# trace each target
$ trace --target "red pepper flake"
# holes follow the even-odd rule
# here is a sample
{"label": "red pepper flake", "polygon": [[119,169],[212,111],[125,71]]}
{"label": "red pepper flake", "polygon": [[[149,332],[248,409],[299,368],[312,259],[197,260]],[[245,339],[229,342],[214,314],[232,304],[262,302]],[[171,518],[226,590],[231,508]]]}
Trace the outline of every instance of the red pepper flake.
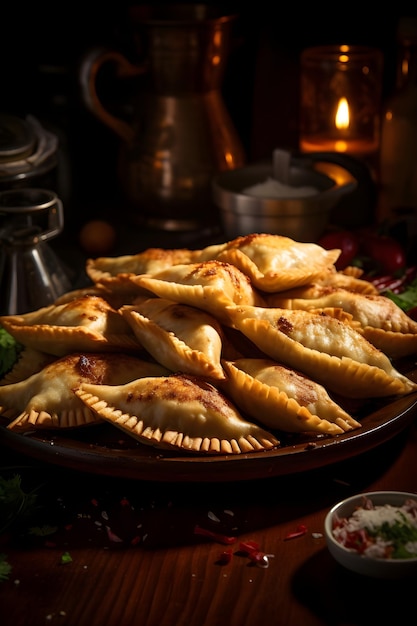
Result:
{"label": "red pepper flake", "polygon": [[231,549],[227,549],[219,554],[219,559],[218,557],[217,563],[221,565],[226,565],[230,563],[233,557],[233,553]]}
{"label": "red pepper flake", "polygon": [[126,498],[122,498],[120,501],[120,505],[123,506],[130,506],[130,503],[128,499]]}
{"label": "red pepper flake", "polygon": [[206,529],[196,525],[194,528],[194,534],[204,536],[213,540],[221,544],[230,545],[236,542],[236,537],[228,536]]}
{"label": "red pepper flake", "polygon": [[97,507],[98,505],[99,504],[97,500],[93,498],[92,500],[91,498],[91,501],[92,505]]}
{"label": "red pepper flake", "polygon": [[131,543],[132,546],[136,545],[141,542],[141,538],[140,536],[136,536],[132,538],[130,543]]}
{"label": "red pepper flake", "polygon": [[246,553],[250,553],[256,551],[258,551],[260,547],[259,543],[256,542],[252,540],[249,540],[244,542],[240,542],[239,546],[239,550]]}
{"label": "red pepper flake", "polygon": [[110,541],[114,542],[118,542],[120,543],[124,541],[114,533],[112,531],[110,527],[108,526],[106,526],[107,535]]}
{"label": "red pepper flake", "polygon": [[284,541],[294,539],[302,536],[306,534],[308,529],[306,528],[308,527],[303,524],[301,524],[297,526],[295,531],[290,533],[285,536]]}
{"label": "red pepper flake", "polygon": [[240,551],[246,554],[249,559],[255,564],[260,567],[265,568],[269,567],[269,558],[275,555],[267,554],[260,550],[260,546],[257,542],[252,540],[249,540],[244,542],[240,542],[239,547]]}

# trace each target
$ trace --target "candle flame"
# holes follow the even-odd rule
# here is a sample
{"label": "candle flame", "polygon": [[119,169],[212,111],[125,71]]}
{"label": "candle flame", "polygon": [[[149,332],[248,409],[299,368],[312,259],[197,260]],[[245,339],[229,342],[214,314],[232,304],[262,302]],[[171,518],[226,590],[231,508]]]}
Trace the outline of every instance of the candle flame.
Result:
{"label": "candle flame", "polygon": [[339,101],[335,118],[335,122],[336,128],[340,130],[344,129],[348,129],[350,124],[350,118],[349,107],[347,99],[343,97]]}

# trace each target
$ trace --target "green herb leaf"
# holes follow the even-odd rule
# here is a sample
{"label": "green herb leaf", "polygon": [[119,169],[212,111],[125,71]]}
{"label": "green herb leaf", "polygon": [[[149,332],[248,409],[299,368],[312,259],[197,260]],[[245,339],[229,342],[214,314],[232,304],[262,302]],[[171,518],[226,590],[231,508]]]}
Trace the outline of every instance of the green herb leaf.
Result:
{"label": "green herb leaf", "polygon": [[7,556],[4,554],[0,554],[0,582],[3,581],[8,580],[9,576],[10,573],[12,569],[10,564],[7,561]]}
{"label": "green herb leaf", "polygon": [[0,327],[0,378],[4,377],[5,374],[10,371],[17,360],[20,353],[23,348],[4,328]]}
{"label": "green herb leaf", "polygon": [[392,300],[404,311],[408,311],[417,306],[417,277],[413,281],[408,284],[404,290],[400,294],[396,294],[388,290],[384,294]]}
{"label": "green herb leaf", "polygon": [[29,530],[29,534],[34,536],[43,537],[51,535],[57,532],[58,528],[57,526],[44,525],[42,526],[30,527]]}
{"label": "green herb leaf", "polygon": [[67,564],[72,562],[72,558],[69,552],[64,552],[61,557],[61,563],[63,564]]}
{"label": "green herb leaf", "polygon": [[15,475],[11,478],[5,478],[0,475],[0,519],[2,523],[0,527],[0,532],[2,532],[10,526],[16,520],[28,517],[34,512],[37,495],[33,492],[28,493],[24,492],[21,486],[21,476]]}

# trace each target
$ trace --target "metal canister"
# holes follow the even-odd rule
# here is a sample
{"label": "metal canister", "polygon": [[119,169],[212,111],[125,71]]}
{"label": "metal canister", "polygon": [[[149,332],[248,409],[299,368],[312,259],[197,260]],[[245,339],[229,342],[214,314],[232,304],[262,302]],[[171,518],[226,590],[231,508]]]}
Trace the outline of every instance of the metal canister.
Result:
{"label": "metal canister", "polygon": [[55,189],[56,185],[56,173],[58,161],[58,139],[56,135],[43,127],[41,123],[33,115],[28,115],[25,119],[12,115],[0,113],[0,191],[11,189],[27,187],[37,187]]}

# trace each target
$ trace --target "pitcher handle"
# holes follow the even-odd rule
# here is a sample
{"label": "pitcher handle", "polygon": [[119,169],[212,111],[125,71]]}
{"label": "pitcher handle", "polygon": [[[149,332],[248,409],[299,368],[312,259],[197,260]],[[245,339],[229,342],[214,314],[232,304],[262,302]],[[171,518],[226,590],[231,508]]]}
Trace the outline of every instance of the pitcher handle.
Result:
{"label": "pitcher handle", "polygon": [[82,96],[87,107],[99,120],[111,129],[121,138],[127,142],[132,141],[134,133],[133,128],[125,121],[110,113],[103,104],[98,95],[96,87],[97,75],[105,63],[114,63],[116,70],[116,76],[119,78],[130,78],[138,76],[146,72],[146,65],[134,65],[121,53],[111,49],[105,48],[94,48],[85,54],[81,62],[79,76]]}

